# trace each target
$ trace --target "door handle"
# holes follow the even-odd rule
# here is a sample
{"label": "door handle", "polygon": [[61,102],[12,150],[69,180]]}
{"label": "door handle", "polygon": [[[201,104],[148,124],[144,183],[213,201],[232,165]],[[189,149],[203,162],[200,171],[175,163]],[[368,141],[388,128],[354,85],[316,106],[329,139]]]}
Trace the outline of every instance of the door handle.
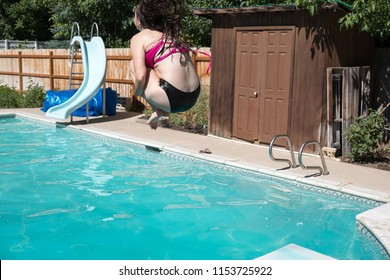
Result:
{"label": "door handle", "polygon": [[259,96],[259,92],[258,91],[254,91],[254,93],[253,93],[256,98]]}

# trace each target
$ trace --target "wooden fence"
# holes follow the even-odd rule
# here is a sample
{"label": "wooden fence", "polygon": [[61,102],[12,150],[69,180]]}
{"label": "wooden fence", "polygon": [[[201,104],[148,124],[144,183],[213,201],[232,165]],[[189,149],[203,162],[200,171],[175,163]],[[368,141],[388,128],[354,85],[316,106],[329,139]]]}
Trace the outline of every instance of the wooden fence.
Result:
{"label": "wooden fence", "polygon": [[[15,88],[21,92],[26,91],[29,85],[34,84],[42,86],[47,90],[61,90],[69,88],[69,81],[70,69],[68,59],[68,49],[36,49],[34,50],[0,50],[0,84],[4,84]],[[130,51],[128,48],[106,49],[107,59],[107,66],[105,87],[110,87],[117,92],[119,97],[126,99],[131,99],[134,92],[134,84],[131,78],[129,68],[129,61],[131,60]],[[192,54],[193,61],[203,84],[209,85],[210,81],[210,73],[206,73],[210,62],[210,58],[207,54],[211,53],[209,49],[201,48],[196,54]],[[84,75],[74,75],[71,79],[82,81]]]}

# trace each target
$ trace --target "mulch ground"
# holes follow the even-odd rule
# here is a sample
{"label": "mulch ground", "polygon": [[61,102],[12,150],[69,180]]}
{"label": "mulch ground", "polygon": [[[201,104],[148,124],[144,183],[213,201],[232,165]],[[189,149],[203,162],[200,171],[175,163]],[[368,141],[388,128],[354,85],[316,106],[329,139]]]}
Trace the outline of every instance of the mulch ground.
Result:
{"label": "mulch ground", "polygon": [[378,169],[388,171],[390,171],[390,151],[383,150],[379,152],[378,152],[376,156],[371,159],[366,161],[352,162],[350,159],[346,158],[341,158],[342,161],[345,162],[349,163]]}

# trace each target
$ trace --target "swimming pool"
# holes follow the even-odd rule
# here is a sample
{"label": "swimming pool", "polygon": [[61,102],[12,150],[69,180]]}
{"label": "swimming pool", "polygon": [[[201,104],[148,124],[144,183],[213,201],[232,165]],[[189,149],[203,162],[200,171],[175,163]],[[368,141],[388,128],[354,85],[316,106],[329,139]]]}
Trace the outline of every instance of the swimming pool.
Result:
{"label": "swimming pool", "polygon": [[316,188],[217,164],[212,164],[171,153],[161,153],[150,151],[143,146],[20,118],[0,118],[0,259],[253,259],[292,243],[311,249],[338,259],[381,259],[386,258],[375,244],[356,229],[355,215],[377,206],[378,202],[320,190]]}

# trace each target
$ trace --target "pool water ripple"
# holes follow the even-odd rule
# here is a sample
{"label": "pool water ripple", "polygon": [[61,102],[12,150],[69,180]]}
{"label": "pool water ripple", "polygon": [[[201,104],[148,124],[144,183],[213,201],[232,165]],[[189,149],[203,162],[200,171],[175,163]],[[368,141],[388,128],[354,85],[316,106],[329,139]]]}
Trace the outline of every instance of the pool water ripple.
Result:
{"label": "pool water ripple", "polygon": [[248,172],[237,172],[195,160],[187,160],[157,152],[151,152],[139,145],[97,137],[69,129],[59,129],[18,118],[0,119],[0,133],[3,143],[0,147],[0,155],[14,155],[0,157],[0,259],[253,259],[291,243],[299,245],[339,259],[382,259],[386,257],[356,229],[355,215],[373,207],[376,203],[368,203],[308,190],[300,185]]}

